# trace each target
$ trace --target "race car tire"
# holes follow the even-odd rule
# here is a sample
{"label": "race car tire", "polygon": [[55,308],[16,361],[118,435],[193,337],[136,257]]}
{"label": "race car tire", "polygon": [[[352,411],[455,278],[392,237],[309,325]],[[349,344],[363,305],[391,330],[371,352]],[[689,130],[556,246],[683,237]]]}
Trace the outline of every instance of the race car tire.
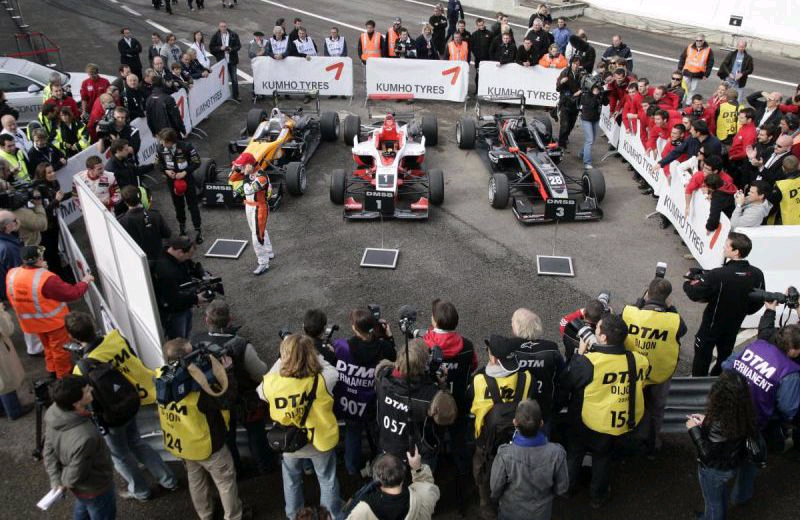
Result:
{"label": "race car tire", "polygon": [[268,118],[268,112],[264,109],[255,108],[249,110],[246,119],[246,132],[249,137],[252,137],[255,132],[260,124]]}
{"label": "race car tire", "polygon": [[346,172],[342,169],[336,169],[331,172],[330,195],[330,200],[335,204],[339,205],[344,204],[346,179]]}
{"label": "race car tire", "polygon": [[421,125],[422,133],[426,141],[426,145],[433,146],[437,146],[438,142],[438,121],[435,114],[426,114],[422,116]]}
{"label": "race car tire", "polygon": [[335,112],[323,112],[320,117],[320,129],[322,140],[327,141],[335,141],[339,136],[340,126],[339,115]]}
{"label": "race car tire", "polygon": [[435,205],[441,205],[444,199],[444,185],[443,172],[439,169],[432,169],[428,172],[429,192],[429,202]]}
{"label": "race car tire", "polygon": [[545,128],[547,135],[543,136],[545,143],[546,144],[553,139],[552,121],[548,115],[544,114],[534,114],[533,119],[541,123]]}
{"label": "race car tire", "polygon": [[299,196],[303,195],[307,188],[307,179],[305,167],[301,162],[292,162],[287,164],[286,169],[286,185],[288,193],[294,196]]}
{"label": "race car tire", "polygon": [[491,206],[496,209],[502,209],[506,207],[508,203],[509,195],[508,177],[504,174],[493,174],[489,181],[488,192],[488,200]]}
{"label": "race car tire", "polygon": [[584,171],[582,182],[584,195],[595,197],[598,203],[604,200],[606,189],[604,176],[602,172],[595,169]]}
{"label": "race car tire", "polygon": [[361,119],[359,115],[347,115],[344,120],[342,127],[342,131],[344,143],[349,146],[353,146],[354,139],[360,139]]}
{"label": "race car tire", "polygon": [[475,147],[476,133],[476,122],[474,118],[470,117],[461,117],[456,125],[456,138],[459,149],[472,149]]}
{"label": "race car tire", "polygon": [[192,173],[196,194],[199,196],[205,196],[205,182],[215,182],[217,177],[217,167],[215,161],[210,158],[201,159],[199,167],[195,170]]}

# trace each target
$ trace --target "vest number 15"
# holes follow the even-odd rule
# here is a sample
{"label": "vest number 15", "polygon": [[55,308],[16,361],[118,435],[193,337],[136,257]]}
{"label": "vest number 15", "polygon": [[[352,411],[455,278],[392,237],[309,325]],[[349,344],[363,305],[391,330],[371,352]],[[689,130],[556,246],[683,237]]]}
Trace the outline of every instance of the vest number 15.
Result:
{"label": "vest number 15", "polygon": [[388,430],[392,433],[394,433],[398,435],[402,435],[406,426],[405,422],[398,421],[394,419],[391,419],[387,416],[383,416],[383,425],[384,429]]}
{"label": "vest number 15", "polygon": [[611,428],[620,428],[626,425],[628,415],[628,411],[615,411],[611,410]]}

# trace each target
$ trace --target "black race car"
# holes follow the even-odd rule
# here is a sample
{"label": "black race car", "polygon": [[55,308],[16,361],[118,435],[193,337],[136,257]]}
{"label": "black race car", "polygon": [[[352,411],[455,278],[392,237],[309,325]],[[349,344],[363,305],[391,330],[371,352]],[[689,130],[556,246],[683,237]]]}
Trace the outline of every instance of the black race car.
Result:
{"label": "black race car", "polygon": [[[604,216],[599,204],[605,196],[605,181],[601,171],[594,169],[584,171],[580,177],[567,176],[558,166],[563,152],[553,140],[552,123],[546,115],[536,115],[529,119],[525,115],[525,97],[499,97],[481,96],[476,103],[475,116],[463,115],[456,124],[456,140],[460,149],[473,149],[478,142],[488,147],[488,157],[493,173],[488,184],[488,202],[495,208],[505,208],[511,196],[513,214],[521,223],[541,223],[556,220],[555,214],[544,210],[538,201],[544,201],[544,206],[568,205],[575,209],[574,220],[597,220]],[[519,101],[519,112],[481,115],[480,101],[497,102]]]}

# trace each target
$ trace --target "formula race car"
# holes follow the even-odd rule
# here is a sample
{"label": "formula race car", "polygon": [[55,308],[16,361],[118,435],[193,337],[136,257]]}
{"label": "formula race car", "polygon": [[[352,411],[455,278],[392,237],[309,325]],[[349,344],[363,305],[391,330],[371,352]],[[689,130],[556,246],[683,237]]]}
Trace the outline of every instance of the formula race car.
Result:
{"label": "formula race car", "polygon": [[[269,112],[265,109],[251,109],[247,115],[246,126],[242,132],[243,138],[229,142],[229,152],[232,158],[247,151],[256,158],[257,164],[255,168],[265,170],[273,187],[273,193],[269,206],[274,209],[279,205],[281,199],[286,192],[294,196],[301,196],[307,189],[306,166],[322,140],[333,141],[338,138],[340,126],[338,114],[334,112],[320,112],[318,96],[313,92],[307,95],[315,100],[316,111],[309,113],[301,107],[293,109],[279,106],[278,100],[279,96],[297,95],[297,92],[274,91],[273,96],[274,108]],[[240,197],[236,193],[225,194],[228,189],[223,184],[206,183],[206,206],[228,205],[229,196],[240,201]],[[218,200],[212,191],[222,196]]]}
{"label": "formula race car", "polygon": [[[565,174],[558,166],[563,152],[553,140],[552,123],[546,115],[537,115],[530,119],[526,118],[524,97],[501,97],[481,96],[476,103],[474,116],[462,116],[456,124],[456,141],[460,149],[473,149],[478,141],[488,147],[488,158],[493,172],[488,185],[488,200],[493,208],[505,208],[511,195],[513,212],[518,221],[525,223],[542,223],[560,219],[573,219],[571,210],[565,218],[563,210],[550,212],[549,208],[569,206],[574,212],[574,220],[597,220],[604,216],[599,204],[605,196],[605,182],[602,172],[596,169],[587,170],[578,178]],[[520,108],[518,113],[481,114],[480,101],[506,102],[519,100]],[[539,202],[544,201],[544,211]]]}
{"label": "formula race car", "polygon": [[370,110],[371,125],[361,126],[360,116],[350,115],[344,119],[342,132],[347,143],[351,145],[356,168],[349,175],[342,169],[333,170],[331,178],[330,198],[333,203],[344,205],[344,218],[351,219],[397,218],[402,219],[427,219],[429,214],[429,204],[440,205],[444,198],[444,183],[442,170],[436,169],[426,170],[424,166],[426,144],[436,143],[438,139],[437,121],[434,115],[424,115],[418,124],[413,118],[413,113],[404,115],[388,113],[381,118],[373,118]]}

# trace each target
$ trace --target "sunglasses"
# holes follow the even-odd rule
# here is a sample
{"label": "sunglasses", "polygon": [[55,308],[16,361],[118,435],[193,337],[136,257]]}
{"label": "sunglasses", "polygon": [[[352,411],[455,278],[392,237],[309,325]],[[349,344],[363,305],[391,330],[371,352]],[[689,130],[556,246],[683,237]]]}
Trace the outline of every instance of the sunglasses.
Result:
{"label": "sunglasses", "polygon": [[683,79],[680,77],[674,77],[670,79],[672,79],[672,81],[680,81]]}

